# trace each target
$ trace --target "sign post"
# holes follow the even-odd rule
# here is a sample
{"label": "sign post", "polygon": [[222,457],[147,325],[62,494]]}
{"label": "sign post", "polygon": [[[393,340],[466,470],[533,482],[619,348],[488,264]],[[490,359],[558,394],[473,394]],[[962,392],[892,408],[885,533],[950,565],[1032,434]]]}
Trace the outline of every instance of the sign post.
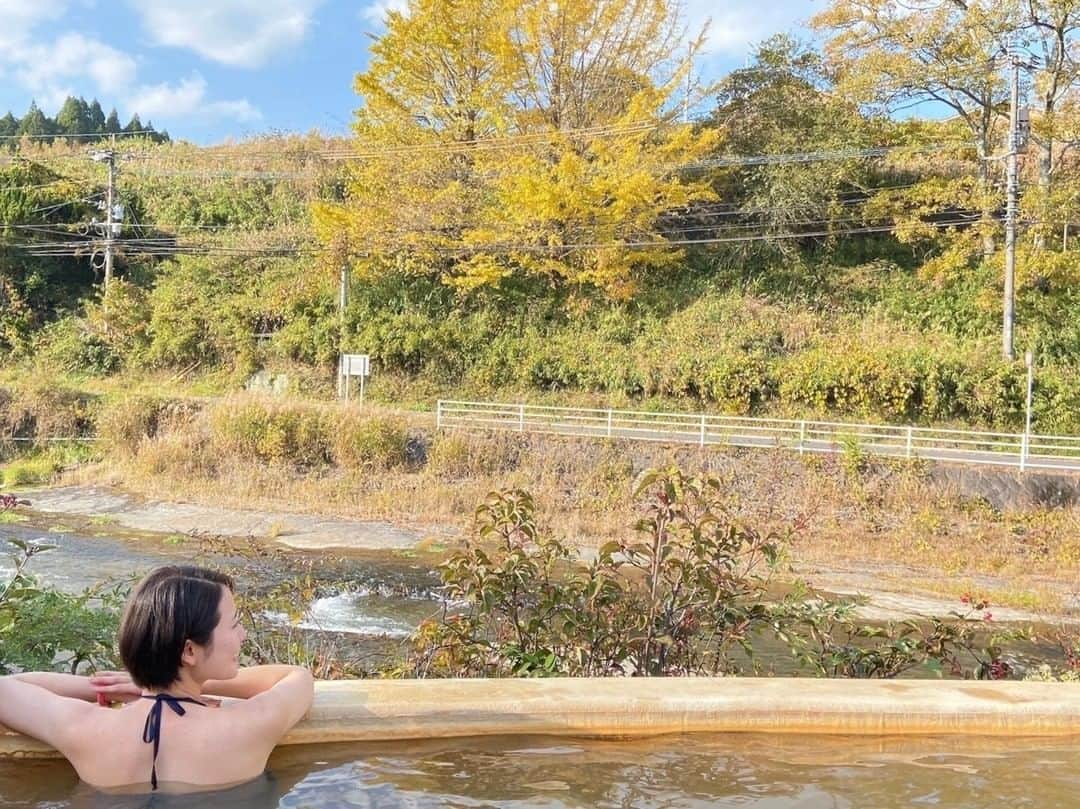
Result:
{"label": "sign post", "polygon": [[1032,349],[1025,352],[1025,361],[1027,372],[1025,411],[1025,427],[1021,445],[1020,471],[1024,471],[1030,451],[1032,414],[1032,405],[1034,374],[1034,355]]}
{"label": "sign post", "polygon": [[365,354],[342,354],[340,358],[339,373],[343,380],[344,398],[347,403],[350,399],[350,377],[357,376],[360,380],[359,403],[362,408],[364,396],[365,379],[370,373],[370,356]]}

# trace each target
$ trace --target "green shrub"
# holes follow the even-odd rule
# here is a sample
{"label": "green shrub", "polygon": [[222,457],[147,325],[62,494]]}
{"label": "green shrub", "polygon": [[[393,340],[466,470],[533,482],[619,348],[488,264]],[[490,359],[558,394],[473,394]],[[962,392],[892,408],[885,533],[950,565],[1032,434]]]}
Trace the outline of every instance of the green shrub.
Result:
{"label": "green shrub", "polygon": [[1033,399],[1033,432],[1044,434],[1059,434],[1076,435],[1080,434],[1080,385],[1076,381],[1080,376],[1080,367],[1058,369],[1054,368],[1037,369],[1036,374]]}
{"label": "green shrub", "polygon": [[516,438],[505,433],[488,434],[449,432],[437,433],[428,453],[427,462],[429,471],[442,478],[452,480],[493,474],[514,469],[519,462],[520,448]]}
{"label": "green shrub", "polygon": [[183,408],[182,404],[170,401],[161,397],[142,395],[130,395],[118,398],[105,404],[98,413],[96,418],[98,436],[108,448],[126,455],[135,455],[143,440],[154,437],[169,414]]}
{"label": "green shrub", "polygon": [[389,470],[404,467],[408,460],[408,434],[404,421],[398,417],[378,415],[365,416],[347,413],[333,424],[332,459],[341,467],[371,470]]}
{"label": "green shrub", "polygon": [[715,402],[726,411],[741,415],[749,414],[774,397],[777,386],[770,363],[761,353],[750,354],[720,355],[712,358],[701,371],[699,382],[702,398]]}
{"label": "green shrub", "polygon": [[878,416],[891,420],[903,420],[913,417],[917,408],[919,380],[903,351],[889,346],[870,346],[852,337],[839,337],[792,356],[779,370],[781,397],[790,404],[807,407],[822,414],[832,411],[847,415]]}
{"label": "green shrub", "polygon": [[222,450],[247,459],[306,467],[322,465],[331,461],[331,427],[325,414],[314,408],[293,403],[249,400],[232,400],[219,404],[211,413],[211,434],[213,443]]}
{"label": "green shrub", "polygon": [[44,456],[13,460],[4,467],[2,477],[4,486],[8,488],[36,485],[49,482],[60,469],[60,465],[53,458]]}
{"label": "green shrub", "polygon": [[49,325],[42,331],[35,344],[35,357],[51,368],[67,373],[94,376],[104,376],[117,372],[124,362],[113,346],[83,320],[69,316]]}
{"label": "green shrub", "polygon": [[43,585],[28,570],[29,563],[39,553],[52,550],[53,546],[9,540],[4,548],[14,564],[14,571],[0,578],[0,675],[13,670],[66,670],[74,674],[84,662],[93,669],[118,667],[115,640],[121,609],[127,590],[126,586],[97,586],[74,596]]}
{"label": "green shrub", "polygon": [[914,670],[982,679],[1003,679],[1013,675],[1005,642],[1033,640],[1030,630],[1001,629],[984,636],[978,620],[988,603],[967,601],[965,610],[948,617],[868,627],[855,623],[856,599],[832,600],[799,585],[778,602],[769,585],[785,554],[785,530],[763,531],[749,524],[718,479],[689,477],[676,469],[644,472],[634,494],[640,517],[631,536],[601,545],[594,560],[584,565],[568,547],[537,529],[534,499],[524,490],[492,491],[477,510],[478,536],[439,565],[445,596],[462,607],[442,612],[420,624],[405,663],[389,674],[414,677],[583,676],[695,676],[739,673],[749,667],[759,671],[754,652],[760,635],[767,633],[789,649],[796,663],[822,676],[893,678]]}

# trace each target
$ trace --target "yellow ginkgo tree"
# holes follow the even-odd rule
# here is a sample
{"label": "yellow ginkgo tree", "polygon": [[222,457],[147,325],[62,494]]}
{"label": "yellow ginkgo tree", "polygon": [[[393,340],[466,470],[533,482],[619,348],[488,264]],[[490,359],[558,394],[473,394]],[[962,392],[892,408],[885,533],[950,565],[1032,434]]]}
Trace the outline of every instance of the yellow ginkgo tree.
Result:
{"label": "yellow ginkgo tree", "polygon": [[627,298],[643,277],[682,259],[679,239],[667,240],[658,224],[662,213],[713,197],[706,177],[693,166],[716,149],[716,132],[684,121],[687,70],[701,40],[687,40],[676,7],[665,0],[529,0],[412,0],[405,11],[388,14],[385,34],[376,41],[368,69],[355,80],[363,105],[356,113],[354,148],[348,155],[345,199],[318,207],[315,217],[324,242],[346,244],[358,273],[406,272],[429,275],[463,291],[494,286],[511,277],[543,278],[556,286]]}

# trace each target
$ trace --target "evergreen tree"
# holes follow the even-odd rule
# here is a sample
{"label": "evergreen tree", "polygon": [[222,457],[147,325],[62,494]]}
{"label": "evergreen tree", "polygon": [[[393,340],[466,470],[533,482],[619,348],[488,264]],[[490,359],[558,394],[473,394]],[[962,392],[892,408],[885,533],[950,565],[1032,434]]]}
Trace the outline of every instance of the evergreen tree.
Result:
{"label": "evergreen tree", "polygon": [[51,135],[53,131],[52,123],[36,105],[36,101],[32,101],[31,105],[27,113],[21,120],[18,131],[18,135],[42,136]]}
{"label": "evergreen tree", "polygon": [[136,112],[132,117],[128,124],[124,128],[124,132],[129,133],[134,133],[143,131],[144,128],[138,115]]}
{"label": "evergreen tree", "polygon": [[103,129],[104,133],[109,134],[117,134],[122,131],[117,112],[115,108],[113,108],[105,122]]}
{"label": "evergreen tree", "polygon": [[103,133],[105,130],[106,117],[99,102],[95,97],[92,101],[89,107],[88,116],[89,122],[88,131],[99,133]]}
{"label": "evergreen tree", "polygon": [[169,138],[168,133],[165,131],[158,132],[155,128],[152,121],[148,121],[145,127],[149,137],[153,142],[158,144],[168,142]]}
{"label": "evergreen tree", "polygon": [[15,136],[18,133],[19,123],[9,110],[6,115],[0,118],[0,136],[5,137]]}
{"label": "evergreen tree", "polygon": [[70,134],[85,133],[91,131],[90,116],[90,110],[84,99],[69,96],[55,118],[55,129],[58,134]]}

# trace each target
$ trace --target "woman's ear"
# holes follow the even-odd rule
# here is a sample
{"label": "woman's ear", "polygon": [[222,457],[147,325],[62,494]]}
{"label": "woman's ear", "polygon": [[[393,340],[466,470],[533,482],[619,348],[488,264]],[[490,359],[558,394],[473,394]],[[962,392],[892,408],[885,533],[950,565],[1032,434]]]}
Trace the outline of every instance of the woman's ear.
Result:
{"label": "woman's ear", "polygon": [[197,660],[195,644],[189,639],[185,641],[184,647],[182,651],[181,660],[182,665],[192,666],[196,664]]}

